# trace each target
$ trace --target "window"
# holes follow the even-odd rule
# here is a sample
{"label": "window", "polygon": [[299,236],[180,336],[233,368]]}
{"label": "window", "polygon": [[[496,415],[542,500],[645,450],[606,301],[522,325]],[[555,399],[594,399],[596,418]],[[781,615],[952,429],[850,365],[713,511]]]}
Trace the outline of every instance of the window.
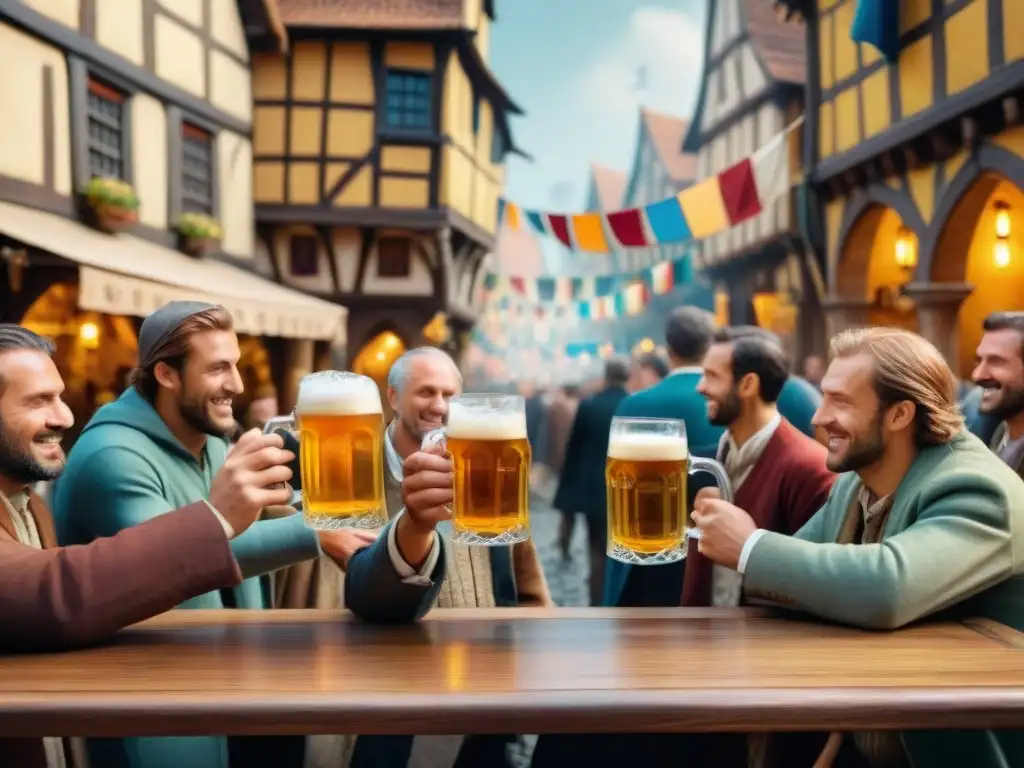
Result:
{"label": "window", "polygon": [[88,84],[87,118],[88,128],[88,157],[90,177],[96,177],[125,179],[125,157],[127,149],[124,145],[125,95],[105,84],[94,79],[89,79]]}
{"label": "window", "polygon": [[381,238],[378,244],[377,273],[379,278],[400,278],[407,277],[410,272],[411,244],[409,240],[401,238]]}
{"label": "window", "polygon": [[392,70],[388,71],[386,81],[386,115],[385,124],[388,129],[403,130],[428,131],[432,129],[431,90],[431,73]]}
{"label": "window", "polygon": [[494,165],[503,163],[507,151],[505,141],[504,134],[495,126],[492,138],[492,144],[491,161]]}
{"label": "window", "polygon": [[290,274],[294,277],[309,277],[318,275],[318,241],[316,237],[311,235],[293,235],[290,239]]}
{"label": "window", "polygon": [[182,212],[213,215],[214,209],[213,170],[212,166],[213,152],[213,138],[210,133],[188,123],[182,123],[182,195],[181,208]]}

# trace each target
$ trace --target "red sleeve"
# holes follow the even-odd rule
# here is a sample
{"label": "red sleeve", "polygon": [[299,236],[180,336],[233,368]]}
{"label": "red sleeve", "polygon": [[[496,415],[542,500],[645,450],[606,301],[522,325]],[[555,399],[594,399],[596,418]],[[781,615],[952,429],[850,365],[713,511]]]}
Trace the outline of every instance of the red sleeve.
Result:
{"label": "red sleeve", "polygon": [[809,448],[790,470],[786,506],[786,514],[788,530],[781,532],[792,536],[825,504],[836,476],[824,465],[827,453],[820,444],[811,442],[808,437]]}
{"label": "red sleeve", "polygon": [[177,604],[208,591],[241,583],[241,575],[221,525],[205,503],[197,503],[84,545],[41,550],[8,540],[0,541],[0,621],[5,629],[0,635],[0,651],[64,650],[101,641],[124,627],[174,608]]}

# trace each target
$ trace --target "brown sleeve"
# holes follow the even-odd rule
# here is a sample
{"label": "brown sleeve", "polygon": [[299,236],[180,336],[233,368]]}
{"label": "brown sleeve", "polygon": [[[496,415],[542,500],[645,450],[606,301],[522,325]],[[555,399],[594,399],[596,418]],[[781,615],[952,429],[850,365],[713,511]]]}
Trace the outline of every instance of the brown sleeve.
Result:
{"label": "brown sleeve", "polygon": [[554,603],[551,597],[535,546],[531,538],[512,546],[513,566],[517,589],[518,605],[522,607],[554,607]]}
{"label": "brown sleeve", "polygon": [[241,575],[221,525],[205,503],[196,503],[84,545],[39,550],[14,541],[0,541],[0,621],[5,629],[0,635],[0,651],[64,650],[101,641],[122,628],[171,609],[183,601],[212,590],[241,583]]}

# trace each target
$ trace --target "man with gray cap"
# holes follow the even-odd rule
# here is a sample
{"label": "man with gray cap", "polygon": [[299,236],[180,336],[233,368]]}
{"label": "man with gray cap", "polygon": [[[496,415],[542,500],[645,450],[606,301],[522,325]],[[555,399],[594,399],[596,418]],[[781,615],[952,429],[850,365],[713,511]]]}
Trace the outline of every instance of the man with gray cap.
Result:
{"label": "man with gray cap", "polygon": [[[87,543],[160,516],[171,510],[209,497],[212,479],[224,463],[235,422],[231,401],[244,390],[237,367],[240,351],[230,315],[223,307],[200,302],[172,302],[146,317],[139,334],[139,362],[130,387],[116,401],[98,410],[69,454],[65,473],[55,488],[53,507],[59,541],[64,545]],[[238,587],[203,594],[180,605],[185,608],[269,608],[272,591],[263,574],[319,556],[321,548],[344,568],[352,551],[373,541],[374,534],[354,531],[317,533],[306,526],[300,514],[259,521],[232,541],[231,548],[245,579]],[[220,768],[228,765],[228,744],[224,737],[130,739],[131,744],[109,739],[89,740],[91,763],[111,768],[186,765]],[[292,748],[301,754],[301,738]],[[274,759],[279,766],[291,761]]]}

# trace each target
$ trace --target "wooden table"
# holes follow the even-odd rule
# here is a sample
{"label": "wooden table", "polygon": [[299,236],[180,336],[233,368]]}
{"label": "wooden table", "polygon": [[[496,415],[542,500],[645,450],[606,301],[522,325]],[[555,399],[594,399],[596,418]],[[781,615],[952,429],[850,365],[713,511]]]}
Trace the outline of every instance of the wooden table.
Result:
{"label": "wooden table", "polygon": [[1024,727],[1024,635],[985,621],[937,624],[891,633],[871,633],[774,616],[765,611],[737,609],[501,609],[433,612],[429,619],[415,626],[368,626],[334,611],[175,611],[126,630],[109,646],[75,653],[0,658],[0,736],[54,734],[103,736],[283,733],[500,733],[790,730],[949,727]]}

